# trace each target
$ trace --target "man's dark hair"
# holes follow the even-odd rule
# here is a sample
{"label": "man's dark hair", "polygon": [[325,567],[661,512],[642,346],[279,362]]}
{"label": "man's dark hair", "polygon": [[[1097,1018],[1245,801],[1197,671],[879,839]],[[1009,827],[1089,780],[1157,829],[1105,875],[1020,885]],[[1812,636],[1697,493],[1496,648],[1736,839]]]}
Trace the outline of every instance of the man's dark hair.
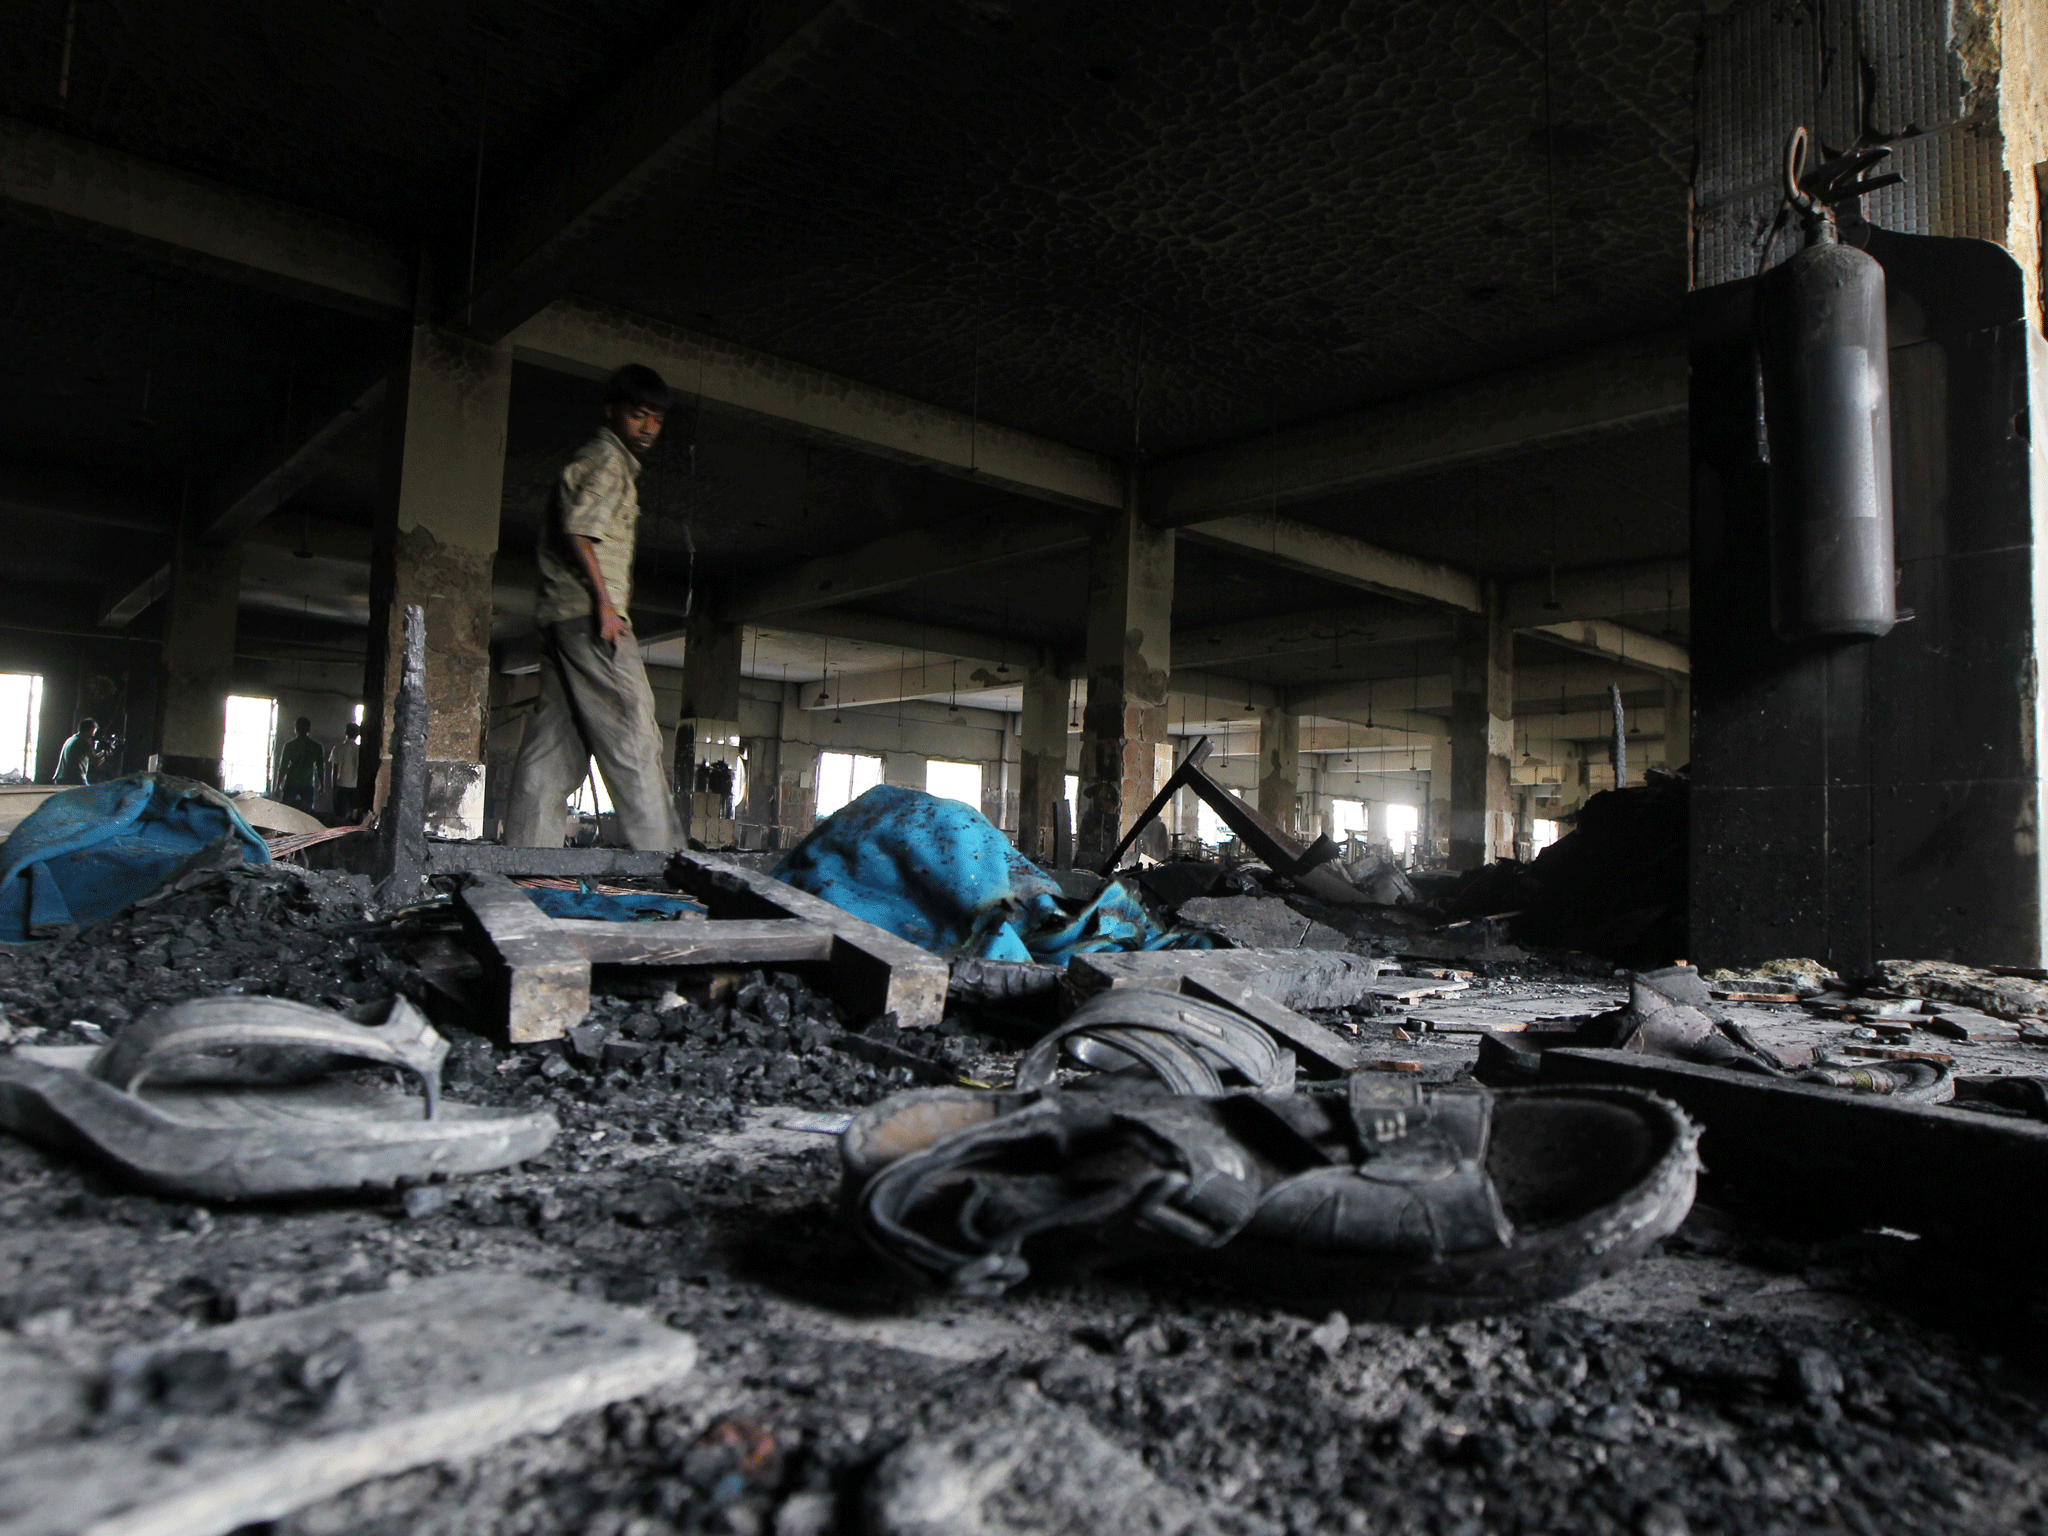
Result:
{"label": "man's dark hair", "polygon": [[604,399],[605,407],[624,406],[665,411],[671,406],[671,392],[662,377],[652,368],[639,364],[627,364],[613,374],[607,384]]}
{"label": "man's dark hair", "polygon": [[361,731],[361,725],[357,722],[350,722],[345,728],[345,735],[350,736],[359,736]]}
{"label": "man's dark hair", "polygon": [[81,717],[77,723],[77,731],[82,733],[88,730],[96,730],[98,723],[94,717]]}
{"label": "man's dark hair", "polygon": [[309,734],[312,728],[312,722],[309,717],[301,717],[297,718],[294,729],[300,734]]}

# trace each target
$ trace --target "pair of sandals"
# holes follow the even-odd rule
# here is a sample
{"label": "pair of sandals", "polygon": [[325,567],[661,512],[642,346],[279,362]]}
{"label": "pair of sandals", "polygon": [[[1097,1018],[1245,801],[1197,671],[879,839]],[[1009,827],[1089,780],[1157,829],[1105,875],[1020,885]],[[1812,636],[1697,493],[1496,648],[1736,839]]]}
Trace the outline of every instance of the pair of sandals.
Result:
{"label": "pair of sandals", "polygon": [[[1064,1270],[1161,1260],[1289,1306],[1408,1321],[1469,1316],[1568,1294],[1632,1261],[1678,1226],[1691,1206],[1698,1169],[1696,1129],[1672,1104],[1637,1090],[1585,1087],[1508,1090],[1418,1084],[1365,1072],[1295,1093],[1292,1059],[1248,1019],[1177,994],[1132,988],[1095,998],[1024,1058],[1015,1090],[995,1093],[946,1088],[904,1092],[860,1112],[841,1139],[845,1195],[855,1227],[874,1250],[923,1279],[965,1295],[998,1296],[1040,1267]],[[1053,1082],[1061,1055],[1098,1073],[1064,1089]]]}

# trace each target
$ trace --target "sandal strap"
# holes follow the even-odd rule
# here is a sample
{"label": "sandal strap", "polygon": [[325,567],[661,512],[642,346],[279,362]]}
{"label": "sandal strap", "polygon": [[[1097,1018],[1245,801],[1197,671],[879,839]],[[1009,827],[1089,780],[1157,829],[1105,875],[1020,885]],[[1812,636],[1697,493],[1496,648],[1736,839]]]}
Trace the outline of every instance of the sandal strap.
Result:
{"label": "sandal strap", "polygon": [[375,1027],[356,1024],[325,1010],[285,999],[247,996],[226,996],[191,1000],[154,1012],[125,1030],[93,1059],[87,1071],[111,1086],[133,1095],[152,1072],[180,1056],[237,1047],[302,1047],[359,1057],[403,1068],[417,1076],[423,1087],[427,1119],[438,1118],[440,1069],[450,1046],[403,996],[397,998],[385,1023]]}
{"label": "sandal strap", "polygon": [[[1347,1166],[1339,1148],[1326,1137],[1313,1144],[1332,1163],[1279,1181],[1268,1190],[1252,1225],[1259,1233],[1305,1249],[1369,1253],[1391,1258],[1429,1259],[1509,1245],[1515,1235],[1486,1167],[1493,1100],[1488,1092],[1398,1083],[1360,1073],[1349,1078],[1344,1108],[1354,1148]],[[1298,1135],[1304,1129],[1299,1111],[1287,1119]]]}
{"label": "sandal strap", "polygon": [[[880,1169],[856,1197],[861,1230],[871,1245],[965,1295],[996,1296],[1029,1274],[1019,1249],[1027,1239],[1051,1229],[1091,1225],[1127,1213],[1132,1224],[1194,1247],[1217,1247],[1239,1232],[1257,1209],[1256,1175],[1243,1151],[1205,1116],[1176,1115],[1170,1097],[1153,1103],[1067,1098],[1048,1091],[1038,1101],[991,1122],[963,1129]],[[1145,1152],[1152,1168],[1076,1199],[1058,1202],[993,1234],[973,1231],[974,1218],[986,1204],[979,1191],[970,1193],[956,1223],[962,1246],[954,1247],[908,1225],[908,1220],[940,1181],[1034,1142],[1044,1142],[1054,1162],[1066,1159],[1077,1138],[1113,1137]]]}
{"label": "sandal strap", "polygon": [[1293,1087],[1294,1059],[1260,1025],[1220,1006],[1158,988],[1113,988],[1084,1003],[1063,1024],[1039,1040],[1019,1063],[1016,1079],[1018,1089],[1045,1088],[1053,1083],[1062,1049],[1075,1036],[1097,1041],[1134,1057],[1175,1094],[1213,1097],[1226,1091],[1219,1075],[1204,1055],[1216,1057],[1245,1076],[1258,1090],[1287,1091]]}

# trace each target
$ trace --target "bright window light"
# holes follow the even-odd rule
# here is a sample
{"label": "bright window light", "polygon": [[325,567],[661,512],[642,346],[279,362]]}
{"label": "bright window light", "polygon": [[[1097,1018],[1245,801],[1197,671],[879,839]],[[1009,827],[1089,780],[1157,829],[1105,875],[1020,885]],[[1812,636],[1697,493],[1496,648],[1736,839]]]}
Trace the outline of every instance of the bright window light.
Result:
{"label": "bright window light", "polygon": [[816,817],[822,820],[882,781],[883,761],[879,756],[836,752],[822,752],[819,757],[816,782]]}
{"label": "bright window light", "polygon": [[0,674],[0,782],[30,782],[35,777],[43,680],[39,675],[29,674]]}
{"label": "bright window light", "polygon": [[357,703],[352,706],[351,715],[351,721],[359,726],[364,722],[365,708],[362,703]]}
{"label": "bright window light", "polygon": [[1080,817],[1079,802],[1079,787],[1080,783],[1078,775],[1070,774],[1064,776],[1064,794],[1069,810],[1069,829],[1077,829]]}
{"label": "bright window light", "polygon": [[568,804],[573,812],[580,815],[604,814],[612,811],[613,807],[594,759],[586,763],[586,776],[570,797]]}
{"label": "bright window light", "polygon": [[1385,837],[1395,856],[1405,859],[1412,856],[1419,831],[1420,817],[1418,807],[1390,803],[1384,810]]}
{"label": "bright window light", "polygon": [[1537,818],[1532,821],[1532,855],[1537,854],[1557,841],[1562,831],[1561,824],[1557,820]]}
{"label": "bright window light", "polygon": [[1331,801],[1331,834],[1334,840],[1340,841],[1353,836],[1363,839],[1367,834],[1368,824],[1365,804],[1361,800],[1339,799]]}
{"label": "bright window light", "polygon": [[228,793],[267,793],[276,737],[277,701],[270,697],[230,696],[227,700],[222,755],[223,784]]}
{"label": "bright window light", "polygon": [[980,764],[933,760],[926,763],[926,791],[932,795],[964,802],[978,811],[981,805],[982,783],[982,768]]}
{"label": "bright window light", "polygon": [[[1197,835],[1204,844],[1219,847],[1236,837],[1206,801],[1197,801]],[[1231,796],[1240,800],[1244,797],[1236,790],[1231,790]]]}

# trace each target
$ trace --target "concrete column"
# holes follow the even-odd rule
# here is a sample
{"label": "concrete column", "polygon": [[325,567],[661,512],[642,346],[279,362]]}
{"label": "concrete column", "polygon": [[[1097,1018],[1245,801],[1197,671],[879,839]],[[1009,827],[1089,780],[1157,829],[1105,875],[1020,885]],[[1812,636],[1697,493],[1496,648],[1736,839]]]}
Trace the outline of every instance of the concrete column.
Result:
{"label": "concrete column", "polygon": [[511,374],[511,345],[486,346],[430,323],[415,324],[409,359],[394,372],[387,395],[381,494],[371,553],[371,616],[365,674],[366,722],[363,759],[376,765],[378,803],[388,783],[387,743],[400,671],[404,609],[422,606],[426,620],[427,759],[426,826],[431,836],[479,838],[484,828],[493,560],[498,544]]}
{"label": "concrete column", "polygon": [[1447,734],[1429,737],[1429,766],[1423,795],[1420,825],[1420,851],[1431,858],[1448,857],[1448,829],[1451,824],[1451,790],[1455,757],[1451,737]]}
{"label": "concrete column", "polygon": [[1667,679],[1663,687],[1664,743],[1664,766],[1674,771],[1685,767],[1691,760],[1691,686],[1689,680],[1683,681]]}
{"label": "concrete column", "polygon": [[1149,527],[1139,514],[1133,474],[1123,510],[1103,516],[1091,541],[1087,643],[1088,688],[1081,745],[1080,780],[1080,824],[1076,830],[1077,859],[1090,866],[1106,858],[1172,771],[1165,699],[1171,664],[1170,639],[1175,540],[1173,531]]}
{"label": "concrete column", "polygon": [[1299,741],[1299,717],[1283,706],[1262,711],[1260,719],[1260,754],[1258,776],[1258,809],[1270,820],[1284,829],[1294,830],[1300,779]]}
{"label": "concrete column", "polygon": [[740,624],[724,622],[702,607],[688,620],[674,760],[677,786],[677,813],[683,834],[713,848],[726,845],[734,835],[723,797],[698,787],[698,771],[714,762],[737,763],[739,744],[739,701],[744,630]]}
{"label": "concrete column", "polygon": [[1067,754],[1068,682],[1051,663],[1027,671],[1023,686],[1019,749],[1018,848],[1029,858],[1049,867],[1053,859],[1057,808],[1063,796]]}
{"label": "concrete column", "polygon": [[241,546],[211,547],[181,535],[174,550],[163,645],[160,704],[152,743],[160,770],[221,788],[226,701],[230,688],[238,608],[241,561]]}
{"label": "concrete column", "polygon": [[1484,613],[1457,616],[1452,658],[1450,862],[1453,869],[1470,869],[1514,853],[1514,820],[1510,786],[1510,762],[1513,750],[1513,633],[1502,623],[1497,591],[1489,583]]}

